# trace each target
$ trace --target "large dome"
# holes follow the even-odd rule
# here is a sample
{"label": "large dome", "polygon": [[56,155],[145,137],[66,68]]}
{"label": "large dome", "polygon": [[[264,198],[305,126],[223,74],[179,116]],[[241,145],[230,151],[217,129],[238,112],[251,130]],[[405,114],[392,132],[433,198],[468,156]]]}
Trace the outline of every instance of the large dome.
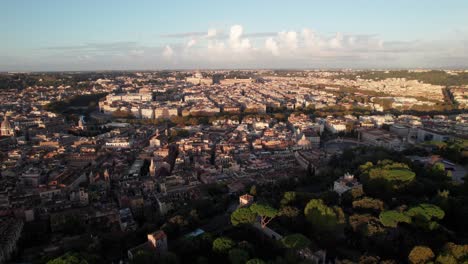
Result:
{"label": "large dome", "polygon": [[1,124],[0,125],[0,136],[12,136],[14,133],[13,128],[12,130],[11,125],[9,121],[7,116],[5,116],[5,117]]}
{"label": "large dome", "polygon": [[11,126],[9,120],[8,122],[8,117],[5,117],[0,126],[1,129],[4,130],[11,130]]}

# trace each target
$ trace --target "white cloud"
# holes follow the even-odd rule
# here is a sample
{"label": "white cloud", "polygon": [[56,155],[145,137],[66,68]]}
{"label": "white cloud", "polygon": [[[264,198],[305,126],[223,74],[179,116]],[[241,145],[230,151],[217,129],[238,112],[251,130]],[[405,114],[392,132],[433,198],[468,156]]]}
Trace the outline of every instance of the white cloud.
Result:
{"label": "white cloud", "polygon": [[239,25],[235,25],[231,27],[229,37],[229,43],[231,48],[235,51],[243,51],[251,48],[250,40],[246,38],[242,38],[243,31],[243,27]]}
{"label": "white cloud", "polygon": [[212,38],[216,36],[217,34],[217,30],[212,28],[213,29],[209,29],[206,36],[208,38]]}
{"label": "white cloud", "polygon": [[91,43],[85,43],[72,46],[46,47],[42,49],[44,55],[33,58],[19,58],[8,60],[0,60],[0,69],[19,69],[26,67],[42,70],[42,65],[37,61],[48,61],[49,68],[58,69],[99,69],[136,68],[140,69],[171,68],[245,68],[249,67],[274,68],[355,67],[435,67],[458,66],[467,67],[468,59],[467,38],[460,34],[452,39],[419,41],[404,40],[384,41],[379,35],[365,35],[346,32],[328,33],[317,32],[308,27],[297,31],[292,30],[275,32],[250,32],[246,34],[242,25],[234,25],[227,30],[211,28],[203,31],[169,34],[164,38],[168,42],[163,45],[150,46],[135,42]]}
{"label": "white cloud", "polygon": [[336,49],[341,48],[343,44],[342,45],[343,39],[343,35],[339,32],[337,32],[335,36],[336,37],[331,38],[329,42],[330,48]]}
{"label": "white cloud", "polygon": [[295,31],[291,31],[285,32],[287,31],[283,31],[278,33],[278,39],[281,47],[289,51],[293,51],[297,49],[298,45],[298,41],[297,34]]}
{"label": "white cloud", "polygon": [[266,38],[265,44],[265,48],[275,56],[278,56],[279,54],[279,48],[277,42],[271,37],[267,39]]}
{"label": "white cloud", "polygon": [[196,45],[197,41],[196,39],[191,39],[187,42],[186,47],[189,48],[193,46]]}
{"label": "white cloud", "polygon": [[172,46],[166,45],[163,51],[162,56],[167,59],[170,59],[174,54],[174,52],[172,48],[170,47]]}

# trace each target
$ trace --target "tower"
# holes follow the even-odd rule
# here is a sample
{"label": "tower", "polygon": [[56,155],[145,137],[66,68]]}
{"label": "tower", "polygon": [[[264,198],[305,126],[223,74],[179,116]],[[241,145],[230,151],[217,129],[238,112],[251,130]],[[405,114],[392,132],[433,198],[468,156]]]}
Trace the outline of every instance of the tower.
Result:
{"label": "tower", "polygon": [[104,175],[104,179],[106,182],[110,180],[110,175],[108,171],[108,170],[107,168],[104,172],[103,177]]}
{"label": "tower", "polygon": [[89,183],[92,184],[94,183],[94,179],[93,172],[91,171],[88,176]]}
{"label": "tower", "polygon": [[149,169],[149,173],[151,177],[155,177],[156,173],[156,166],[153,158],[151,158],[151,161]]}
{"label": "tower", "polygon": [[82,130],[86,129],[85,128],[85,125],[84,116],[80,116],[80,118],[78,122],[78,128]]}

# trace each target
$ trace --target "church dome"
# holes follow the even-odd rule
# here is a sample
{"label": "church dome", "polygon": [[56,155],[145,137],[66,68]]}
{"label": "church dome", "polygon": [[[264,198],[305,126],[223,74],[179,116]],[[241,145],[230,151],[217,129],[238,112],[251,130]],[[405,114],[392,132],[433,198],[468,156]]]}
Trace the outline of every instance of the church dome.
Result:
{"label": "church dome", "polygon": [[14,134],[14,130],[11,128],[11,124],[10,123],[7,116],[5,116],[5,117],[1,124],[0,125],[0,136],[12,136]]}
{"label": "church dome", "polygon": [[9,122],[7,117],[5,117],[0,126],[1,130],[11,130],[11,126],[10,122]]}

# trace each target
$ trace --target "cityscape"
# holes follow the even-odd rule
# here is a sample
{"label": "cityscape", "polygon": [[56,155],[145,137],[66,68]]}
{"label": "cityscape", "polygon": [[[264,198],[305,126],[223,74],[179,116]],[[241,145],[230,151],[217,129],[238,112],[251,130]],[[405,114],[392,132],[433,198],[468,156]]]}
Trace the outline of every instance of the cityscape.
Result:
{"label": "cityscape", "polygon": [[[338,1],[359,16],[349,23],[356,30],[329,34],[326,25],[314,30],[305,27],[313,21],[305,7],[325,21],[333,4],[300,2],[280,5],[240,1],[249,8],[244,19],[230,12],[242,7],[202,0],[197,6],[180,0],[177,12],[174,3],[115,1],[72,3],[46,0],[42,3],[27,0],[1,4],[0,21],[8,39],[0,47],[0,263],[37,263],[58,264],[131,263],[331,264],[468,263],[468,34],[468,4],[453,0],[449,9],[441,3],[427,3],[427,12],[403,1],[385,4],[362,0],[366,10]],[[404,21],[409,8],[419,20],[404,30],[399,23],[373,35],[376,26],[390,25],[391,10],[400,10]],[[426,31],[428,38],[413,41],[405,36],[419,30],[419,24],[436,24],[424,14],[441,13],[444,23]],[[304,26],[302,30],[275,31],[266,26],[279,24],[267,14],[281,14],[284,9],[298,14],[275,18]],[[442,29],[452,29],[461,24],[453,41],[432,39]],[[387,9],[373,26],[369,21],[369,11]],[[149,21],[160,23],[149,36],[145,30]],[[126,32],[128,24],[142,26],[137,34]],[[108,31],[100,30],[117,16],[119,20]],[[347,25],[339,19],[329,25]],[[219,12],[208,18],[216,4]],[[152,9],[155,17],[143,16]],[[394,35],[393,29],[406,31]],[[234,18],[245,23],[231,23]]]}

